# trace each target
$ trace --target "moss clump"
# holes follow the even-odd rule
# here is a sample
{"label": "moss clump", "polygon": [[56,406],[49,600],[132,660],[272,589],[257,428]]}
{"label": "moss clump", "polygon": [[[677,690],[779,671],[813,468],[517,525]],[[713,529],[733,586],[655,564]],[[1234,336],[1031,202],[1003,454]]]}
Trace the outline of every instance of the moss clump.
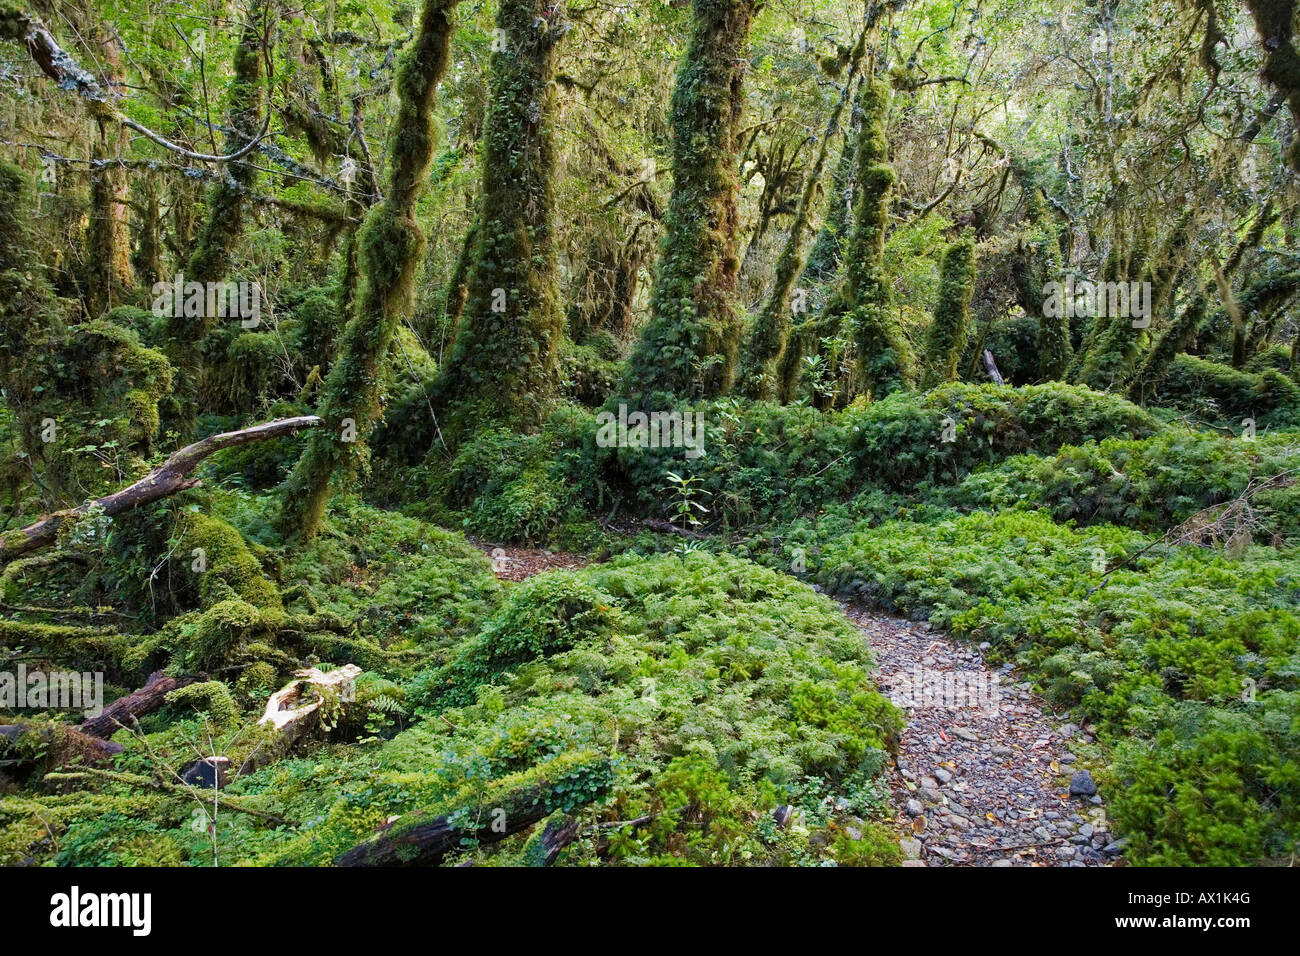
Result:
{"label": "moss clump", "polygon": [[184,686],[168,693],[166,697],[167,703],[175,707],[191,707],[196,710],[207,714],[214,728],[219,731],[224,731],[234,726],[239,719],[239,711],[226,685],[219,681],[207,681]]}
{"label": "moss clump", "polygon": [[580,643],[606,636],[620,621],[615,599],[575,572],[560,571],[528,579],[508,596],[501,610],[476,638],[466,644],[447,666],[416,679],[412,696],[417,703],[434,704],[443,707],[473,702],[476,688],[517,665],[568,650]]}
{"label": "moss clump", "polygon": [[1244,419],[1253,418],[1257,427],[1300,427],[1300,386],[1275,370],[1254,374],[1183,353],[1172,360],[1164,377],[1147,397],[1152,404],[1170,406],[1226,423],[1235,430],[1240,430]]}

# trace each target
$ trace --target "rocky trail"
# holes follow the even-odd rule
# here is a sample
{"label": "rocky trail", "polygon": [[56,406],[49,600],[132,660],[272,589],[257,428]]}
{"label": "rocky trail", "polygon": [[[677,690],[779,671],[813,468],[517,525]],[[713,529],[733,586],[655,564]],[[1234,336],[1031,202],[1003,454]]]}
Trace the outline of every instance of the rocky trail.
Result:
{"label": "rocky trail", "polygon": [[[847,603],[844,614],[863,632],[877,665],[876,683],[904,712],[906,723],[896,761],[888,773],[906,866],[1107,866],[1120,860],[1124,844],[1109,832],[1104,803],[1070,743],[1091,744],[1092,736],[1073,724],[1058,724],[1007,664],[995,671],[986,666],[978,649],[952,640],[924,623],[911,622]],[[577,568],[588,562],[579,555],[531,549],[505,548],[475,542],[492,560],[497,577],[516,582],[555,568]]]}
{"label": "rocky trail", "polygon": [[1124,845],[1109,833],[1103,801],[1070,745],[1091,743],[1090,735],[1072,724],[1057,725],[1026,685],[1018,685],[1008,665],[995,672],[984,665],[978,649],[955,642],[929,627],[849,605],[844,612],[863,631],[879,669],[877,684],[903,709],[907,723],[890,777],[907,866],[1105,866],[1118,861]]}

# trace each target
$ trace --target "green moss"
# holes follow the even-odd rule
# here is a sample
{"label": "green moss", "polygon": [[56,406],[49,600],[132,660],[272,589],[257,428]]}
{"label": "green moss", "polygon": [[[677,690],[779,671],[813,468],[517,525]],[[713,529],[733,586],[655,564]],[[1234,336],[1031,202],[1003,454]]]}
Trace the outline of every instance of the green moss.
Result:
{"label": "green moss", "polygon": [[964,350],[970,323],[970,301],[974,291],[975,269],[975,254],[973,238],[965,237],[952,244],[945,250],[941,266],[940,288],[933,321],[928,331],[925,348],[926,365],[925,386],[930,387],[956,379],[958,362]]}
{"label": "green moss", "polygon": [[670,112],[673,190],[665,222],[665,232],[651,304],[652,314],[630,358],[623,389],[631,401],[639,402],[658,392],[692,399],[724,394],[732,385],[743,326],[734,300],[739,263],[734,244],[740,226],[737,199],[738,130],[743,101],[743,80],[749,32],[756,5],[752,0],[693,0],[690,41],[679,66]]}
{"label": "green moss", "polygon": [[207,714],[217,732],[232,728],[237,722],[240,715],[228,688],[221,681],[208,681],[199,683],[190,684],[168,693],[166,699],[168,704],[177,707],[192,707],[196,710]]}

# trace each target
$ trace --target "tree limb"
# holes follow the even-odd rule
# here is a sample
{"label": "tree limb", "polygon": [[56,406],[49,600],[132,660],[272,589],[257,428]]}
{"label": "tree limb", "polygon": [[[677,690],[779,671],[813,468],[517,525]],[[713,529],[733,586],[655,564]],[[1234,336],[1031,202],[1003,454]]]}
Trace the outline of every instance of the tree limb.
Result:
{"label": "tree limb", "polygon": [[0,565],[49,545],[56,540],[59,528],[65,520],[84,514],[93,508],[102,509],[105,515],[112,517],[197,486],[201,481],[188,475],[207,457],[225,448],[296,433],[302,429],[319,427],[324,421],[317,416],[298,416],[211,436],[182,448],[143,478],[116,492],[73,508],[55,512],[22,529],[9,532],[0,539]]}

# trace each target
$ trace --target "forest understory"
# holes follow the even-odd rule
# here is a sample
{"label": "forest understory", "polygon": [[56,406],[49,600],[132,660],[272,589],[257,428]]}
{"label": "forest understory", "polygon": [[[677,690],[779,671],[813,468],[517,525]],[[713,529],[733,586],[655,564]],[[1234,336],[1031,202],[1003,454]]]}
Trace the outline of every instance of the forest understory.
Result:
{"label": "forest understory", "polygon": [[1098,867],[1293,866],[1300,821],[1300,64],[1296,0],[329,0],[0,0],[0,865],[11,867],[453,866]]}

